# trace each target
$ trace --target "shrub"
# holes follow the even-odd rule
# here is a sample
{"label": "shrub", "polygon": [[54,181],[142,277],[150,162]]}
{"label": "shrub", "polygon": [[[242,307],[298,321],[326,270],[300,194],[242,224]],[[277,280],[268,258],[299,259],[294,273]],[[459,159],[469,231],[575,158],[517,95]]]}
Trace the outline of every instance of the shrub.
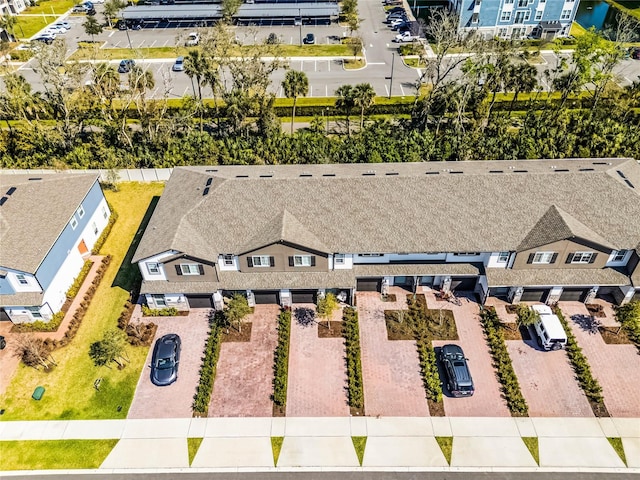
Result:
{"label": "shrub", "polygon": [[634,301],[615,308],[616,314],[616,318],[629,338],[636,346],[640,351],[640,301]]}
{"label": "shrub", "polygon": [[142,311],[144,316],[175,316],[179,313],[177,307],[167,307],[160,309],[152,309],[145,305],[142,305]]}
{"label": "shrub", "polygon": [[114,224],[118,217],[118,214],[112,209],[110,205],[109,207],[111,211],[111,215],[108,222],[100,236],[96,241],[92,249],[92,255],[98,255],[107,238],[111,231]]}
{"label": "shrub", "polygon": [[531,308],[526,304],[521,303],[516,306],[517,316],[517,321],[518,325],[523,326],[528,326],[533,324],[540,320],[540,316],[538,312]]}
{"label": "shrub", "polygon": [[283,310],[278,317],[278,342],[274,354],[274,377],[273,384],[274,390],[273,397],[274,403],[284,409],[286,405],[288,377],[288,371],[289,349],[291,322],[291,310]]}
{"label": "shrub", "polygon": [[497,373],[507,405],[512,415],[517,416],[528,416],[528,406],[522,394],[517,377],[513,368],[502,331],[500,325],[500,321],[495,309],[483,309],[480,316],[483,329],[494,363]]}
{"label": "shrub", "polygon": [[25,333],[26,332],[54,332],[58,330],[63,319],[65,314],[62,312],[58,312],[52,316],[51,320],[47,321],[38,321],[30,323],[22,323],[14,325],[11,330],[13,332]]}
{"label": "shrub", "polygon": [[323,297],[319,297],[317,301],[317,306],[316,310],[319,317],[329,321],[333,313],[339,305],[335,295],[332,293],[328,293]]}
{"label": "shrub", "polygon": [[221,340],[221,330],[220,325],[223,320],[221,312],[216,312],[210,320],[210,332],[205,347],[203,362],[200,371],[200,378],[192,406],[194,416],[207,416],[208,412],[208,408],[215,378],[217,363],[219,356]]}
{"label": "shrub", "polygon": [[343,312],[343,334],[345,339],[347,372],[349,406],[355,409],[364,409],[364,398],[360,343],[358,318],[357,311],[351,307],[346,307]]}
{"label": "shrub", "polygon": [[81,270],[71,286],[68,290],[66,294],[67,298],[73,299],[77,295],[79,290],[93,265],[93,262],[90,260],[86,260]]}

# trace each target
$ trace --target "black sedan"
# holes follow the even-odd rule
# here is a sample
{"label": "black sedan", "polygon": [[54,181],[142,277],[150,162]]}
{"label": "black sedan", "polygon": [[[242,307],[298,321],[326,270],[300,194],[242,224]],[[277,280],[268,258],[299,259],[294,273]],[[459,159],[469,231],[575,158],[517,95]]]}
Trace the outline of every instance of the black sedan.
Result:
{"label": "black sedan", "polygon": [[158,386],[166,386],[171,384],[177,380],[178,376],[178,369],[180,356],[181,342],[180,337],[176,334],[167,334],[157,340],[154,348],[151,365],[151,379],[152,383]]}
{"label": "black sedan", "polygon": [[447,344],[442,347],[440,353],[440,361],[442,362],[447,379],[447,386],[449,391],[453,397],[463,397],[472,396],[474,392],[474,384],[468,367],[467,360],[461,347],[453,344]]}

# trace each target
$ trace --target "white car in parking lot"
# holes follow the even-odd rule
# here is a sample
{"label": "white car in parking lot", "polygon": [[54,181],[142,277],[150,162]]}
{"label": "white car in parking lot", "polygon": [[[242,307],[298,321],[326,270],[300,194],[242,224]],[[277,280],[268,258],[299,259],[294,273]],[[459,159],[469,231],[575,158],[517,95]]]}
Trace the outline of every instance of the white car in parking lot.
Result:
{"label": "white car in parking lot", "polygon": [[71,29],[71,25],[69,22],[65,21],[61,21],[54,24],[53,27],[65,29],[67,31]]}

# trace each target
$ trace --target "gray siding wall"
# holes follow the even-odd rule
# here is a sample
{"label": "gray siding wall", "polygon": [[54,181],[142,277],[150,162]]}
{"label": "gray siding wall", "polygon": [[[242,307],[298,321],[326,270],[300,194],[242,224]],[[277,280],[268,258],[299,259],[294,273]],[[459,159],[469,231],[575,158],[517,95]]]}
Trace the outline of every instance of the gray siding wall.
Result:
{"label": "gray siding wall", "polygon": [[[568,240],[558,241],[553,243],[517,253],[513,265],[512,269],[565,269],[604,268],[610,252],[608,249],[601,247],[587,246],[583,244]],[[594,263],[588,264],[578,264],[566,263],[568,255],[576,252],[591,252],[598,253]],[[533,254],[537,252],[554,252],[558,254],[554,264],[528,264],[527,262],[530,254]]]}
{"label": "gray siding wall", "polygon": [[[188,257],[181,257],[169,261],[163,264],[168,282],[216,282],[219,280],[215,265],[205,264],[199,260]],[[177,268],[181,264],[200,264],[201,266],[202,275],[179,275],[177,272]]]}
{"label": "gray siding wall", "polygon": [[[293,271],[300,272],[319,271],[324,272],[328,271],[328,256],[324,256],[285,244],[275,243],[245,254],[240,257],[240,271],[256,273],[265,272],[274,272]],[[289,257],[295,255],[311,255],[315,256],[315,266],[305,267],[297,267],[289,266]],[[274,267],[248,267],[248,258],[257,255],[267,255],[274,258]]]}

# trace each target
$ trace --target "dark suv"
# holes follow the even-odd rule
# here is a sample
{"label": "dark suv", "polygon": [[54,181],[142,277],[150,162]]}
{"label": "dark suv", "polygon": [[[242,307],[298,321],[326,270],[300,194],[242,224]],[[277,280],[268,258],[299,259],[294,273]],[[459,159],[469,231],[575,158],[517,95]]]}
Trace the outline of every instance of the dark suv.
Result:
{"label": "dark suv", "polygon": [[451,344],[447,344],[442,347],[440,353],[440,361],[442,362],[447,379],[447,387],[452,396],[457,397],[465,397],[473,395],[474,391],[474,384],[462,348],[457,345]]}

